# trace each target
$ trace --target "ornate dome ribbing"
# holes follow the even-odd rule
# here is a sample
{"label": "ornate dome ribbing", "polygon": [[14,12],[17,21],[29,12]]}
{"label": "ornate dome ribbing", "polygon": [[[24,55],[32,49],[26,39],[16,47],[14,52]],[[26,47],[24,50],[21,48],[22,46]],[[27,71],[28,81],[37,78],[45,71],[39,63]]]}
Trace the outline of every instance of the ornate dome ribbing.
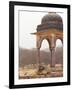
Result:
{"label": "ornate dome ribbing", "polygon": [[57,14],[54,12],[50,12],[42,18],[41,23],[41,24],[37,26],[37,32],[40,31],[46,31],[50,29],[56,29],[62,31],[63,31],[63,24],[61,16]]}

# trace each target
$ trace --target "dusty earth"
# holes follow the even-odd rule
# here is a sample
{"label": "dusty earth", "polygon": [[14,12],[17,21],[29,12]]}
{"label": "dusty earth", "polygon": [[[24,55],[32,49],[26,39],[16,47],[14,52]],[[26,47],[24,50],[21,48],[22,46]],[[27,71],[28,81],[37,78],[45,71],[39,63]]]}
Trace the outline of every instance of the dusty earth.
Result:
{"label": "dusty earth", "polygon": [[37,65],[33,64],[29,64],[31,65],[25,65],[24,67],[20,67],[19,70],[19,79],[24,79],[37,78],[44,78],[57,77],[62,77],[63,75],[63,66],[60,64],[56,64],[55,67],[50,67],[49,63],[48,65],[41,65],[41,66],[40,70]]}

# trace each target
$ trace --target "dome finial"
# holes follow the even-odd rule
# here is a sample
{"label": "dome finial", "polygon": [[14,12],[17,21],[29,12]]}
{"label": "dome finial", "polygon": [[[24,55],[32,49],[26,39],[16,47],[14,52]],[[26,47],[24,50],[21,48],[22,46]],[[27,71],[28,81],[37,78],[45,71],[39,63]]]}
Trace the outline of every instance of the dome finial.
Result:
{"label": "dome finial", "polygon": [[53,28],[58,30],[62,30],[63,32],[63,25],[62,18],[59,16],[61,15],[59,15],[55,12],[47,12],[49,13],[44,16],[43,17],[41,21],[41,24],[37,26],[37,31],[42,31],[46,30],[44,31],[51,29],[52,28],[53,30]]}
{"label": "dome finial", "polygon": [[52,14],[56,14],[56,12],[49,12],[47,13],[51,15]]}

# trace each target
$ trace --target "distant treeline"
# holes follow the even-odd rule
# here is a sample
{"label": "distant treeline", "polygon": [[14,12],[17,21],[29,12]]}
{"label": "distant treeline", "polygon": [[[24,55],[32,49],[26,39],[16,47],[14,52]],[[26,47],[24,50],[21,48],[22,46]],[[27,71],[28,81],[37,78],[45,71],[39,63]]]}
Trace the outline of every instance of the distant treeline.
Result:
{"label": "distant treeline", "polygon": [[[35,48],[31,49],[26,49],[20,48],[19,51],[19,65],[22,66],[30,64],[36,64],[37,62],[37,50]],[[43,50],[41,50],[40,53],[40,58],[41,62],[46,64],[50,64],[51,56],[51,51],[50,53],[49,49],[47,53],[47,49]],[[57,48],[56,47],[55,54],[56,61],[54,61],[58,64],[62,64],[63,62],[63,48],[61,47]]]}

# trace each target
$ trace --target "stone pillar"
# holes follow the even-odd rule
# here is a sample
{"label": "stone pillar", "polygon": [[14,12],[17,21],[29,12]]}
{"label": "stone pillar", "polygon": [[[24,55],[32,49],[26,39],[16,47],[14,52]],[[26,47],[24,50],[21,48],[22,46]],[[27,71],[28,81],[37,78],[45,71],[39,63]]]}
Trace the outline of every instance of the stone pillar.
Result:
{"label": "stone pillar", "polygon": [[51,49],[51,67],[54,67],[56,62],[55,61],[55,48],[51,48],[50,51]]}
{"label": "stone pillar", "polygon": [[51,41],[50,45],[51,57],[51,67],[54,67],[56,62],[55,61],[55,45],[56,47],[55,43],[56,45],[55,41],[56,43],[56,38],[54,34],[51,35],[51,39],[50,43]]}
{"label": "stone pillar", "polygon": [[37,64],[39,68],[41,62],[40,61],[40,48],[37,48]]}

